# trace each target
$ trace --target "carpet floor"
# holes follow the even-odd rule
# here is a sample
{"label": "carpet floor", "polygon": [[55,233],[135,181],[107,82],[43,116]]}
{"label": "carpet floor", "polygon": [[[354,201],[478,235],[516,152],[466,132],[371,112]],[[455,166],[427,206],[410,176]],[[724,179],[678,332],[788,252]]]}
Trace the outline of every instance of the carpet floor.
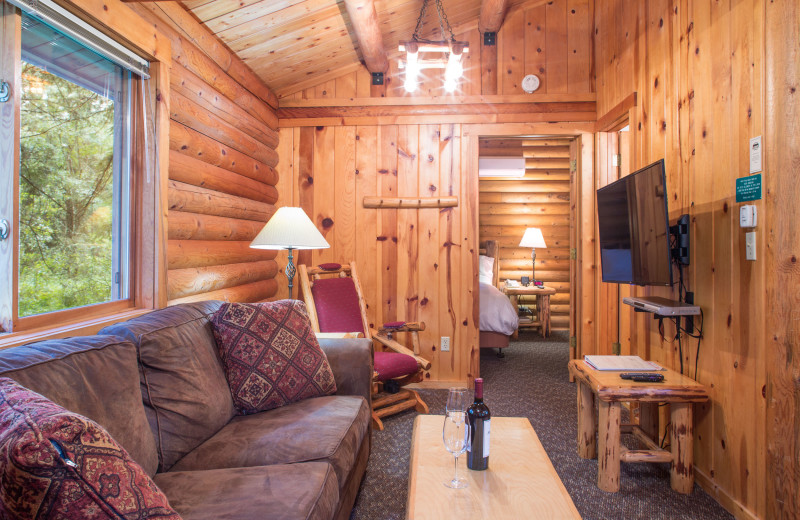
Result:
{"label": "carpet floor", "polygon": [[[529,419],[578,510],[584,519],[666,519],[733,519],[731,515],[697,485],[691,495],[681,495],[671,489],[669,483],[669,469],[667,464],[622,464],[620,492],[607,493],[597,489],[597,461],[578,458],[576,448],[577,423],[576,406],[576,388],[568,379],[568,346],[566,333],[556,332],[548,341],[532,333],[524,333],[505,350],[505,358],[497,358],[492,351],[481,354],[481,371],[485,381],[485,400],[494,416],[521,416]],[[385,430],[373,432],[371,453],[365,477],[350,520],[392,520],[405,518],[411,434],[416,412],[410,411],[385,419]],[[447,390],[424,390],[419,392],[429,406],[432,414],[444,414]],[[623,436],[623,442],[631,442]]]}

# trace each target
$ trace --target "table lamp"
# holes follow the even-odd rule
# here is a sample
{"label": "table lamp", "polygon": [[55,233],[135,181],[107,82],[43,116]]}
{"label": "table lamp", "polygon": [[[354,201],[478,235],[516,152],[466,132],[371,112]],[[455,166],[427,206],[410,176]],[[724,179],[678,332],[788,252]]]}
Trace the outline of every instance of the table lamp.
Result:
{"label": "table lamp", "polygon": [[331,247],[303,210],[298,207],[282,207],[277,210],[250,244],[251,248],[274,250],[288,249],[288,261],[285,271],[288,280],[289,298],[292,299],[293,278],[296,272],[292,253],[294,249],[323,249]]}
{"label": "table lamp", "polygon": [[542,232],[539,228],[527,228],[519,244],[519,247],[530,247],[532,250],[532,282],[536,282],[535,275],[535,270],[536,248],[545,248],[547,247],[544,240]]}

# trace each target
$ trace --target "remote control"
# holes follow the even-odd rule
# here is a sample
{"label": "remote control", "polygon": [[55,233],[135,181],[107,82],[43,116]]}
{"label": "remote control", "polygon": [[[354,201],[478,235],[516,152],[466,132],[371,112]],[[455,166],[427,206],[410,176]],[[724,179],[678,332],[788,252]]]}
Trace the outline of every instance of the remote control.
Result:
{"label": "remote control", "polygon": [[652,373],[621,373],[620,376],[623,379],[629,379],[638,382],[663,382],[664,378],[662,374]]}

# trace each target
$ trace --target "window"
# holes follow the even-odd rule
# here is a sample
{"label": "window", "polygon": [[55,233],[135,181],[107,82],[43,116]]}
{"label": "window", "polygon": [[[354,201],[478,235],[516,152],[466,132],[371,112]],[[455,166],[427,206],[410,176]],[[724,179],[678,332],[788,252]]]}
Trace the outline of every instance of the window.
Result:
{"label": "window", "polygon": [[10,100],[0,103],[0,218],[11,232],[4,241],[0,234],[0,345],[5,334],[116,312],[137,306],[142,284],[152,284],[153,270],[137,266],[156,233],[137,232],[133,223],[138,218],[148,230],[148,216],[156,215],[158,153],[154,146],[155,126],[152,87],[147,80],[149,63],[48,0],[38,0],[28,9],[24,0],[11,0],[21,11],[3,2],[1,76],[12,85]]}
{"label": "window", "polygon": [[22,14],[22,49],[20,126],[18,284],[17,298],[18,316],[21,317],[128,298],[128,227],[130,210],[129,149],[129,116],[131,73],[65,36],[36,18]]}

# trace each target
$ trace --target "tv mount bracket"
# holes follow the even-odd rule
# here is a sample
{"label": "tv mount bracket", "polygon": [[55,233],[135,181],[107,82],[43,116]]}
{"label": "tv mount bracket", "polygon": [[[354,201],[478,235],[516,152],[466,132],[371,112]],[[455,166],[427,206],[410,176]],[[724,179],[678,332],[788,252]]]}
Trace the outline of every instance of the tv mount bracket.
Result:
{"label": "tv mount bracket", "polygon": [[690,215],[684,214],[678,218],[677,224],[669,227],[669,231],[671,236],[671,255],[674,261],[681,265],[689,265],[690,261],[690,237],[689,233]]}

